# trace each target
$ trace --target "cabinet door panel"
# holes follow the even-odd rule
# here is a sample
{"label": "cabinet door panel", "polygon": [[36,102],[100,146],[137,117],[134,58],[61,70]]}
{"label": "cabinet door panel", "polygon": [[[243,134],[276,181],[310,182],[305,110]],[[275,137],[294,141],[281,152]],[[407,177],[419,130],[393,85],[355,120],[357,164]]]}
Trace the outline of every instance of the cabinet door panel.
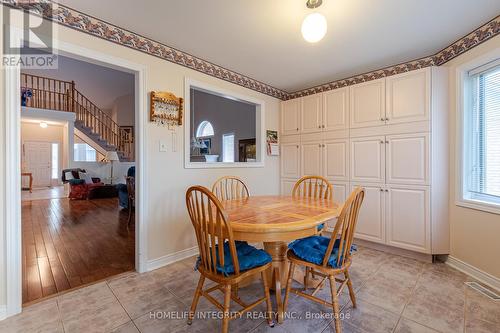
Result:
{"label": "cabinet door panel", "polygon": [[294,99],[286,101],[281,103],[281,131],[282,135],[297,134],[299,133],[299,121],[300,113],[301,99]]}
{"label": "cabinet door panel", "polygon": [[385,136],[378,136],[376,137],[368,137],[351,139],[351,147],[350,151],[351,159],[351,180],[358,182],[372,182],[383,183],[385,180]]}
{"label": "cabinet door panel", "polygon": [[[331,182],[333,189],[333,194],[332,198],[334,202],[339,204],[343,204],[347,198],[350,192],[349,182]],[[333,231],[334,228],[337,221],[337,219],[333,219],[328,221],[327,220],[327,225],[326,230],[329,231]]]}
{"label": "cabinet door panel", "polygon": [[387,78],[386,82],[387,86],[387,124],[429,120],[430,94],[430,68],[423,69],[393,76]]}
{"label": "cabinet door panel", "polygon": [[281,182],[281,195],[288,195],[288,196],[292,194],[292,191],[295,184],[298,179],[282,179]]}
{"label": "cabinet door panel", "polygon": [[317,132],[322,131],[321,122],[322,124],[322,94],[316,94],[308,96],[302,98],[301,117],[301,132],[306,133]]}
{"label": "cabinet door panel", "polygon": [[425,187],[390,186],[386,195],[387,234],[387,244],[419,252],[430,253],[430,243],[429,190]]}
{"label": "cabinet door panel", "polygon": [[349,124],[348,120],[349,116],[349,110],[348,105],[349,101],[348,96],[349,89],[347,87],[333,90],[323,93],[323,124],[325,130],[336,130],[347,129],[349,128]]}
{"label": "cabinet door panel", "polygon": [[285,143],[281,145],[281,177],[288,178],[300,178],[300,158],[299,143]]}
{"label": "cabinet door panel", "polygon": [[352,184],[351,191],[357,186],[362,186],[365,190],[365,195],[359,214],[355,232],[355,237],[380,243],[385,243],[385,230],[384,193],[381,187],[372,185]]}
{"label": "cabinet door panel", "polygon": [[322,146],[321,141],[313,141],[315,142],[301,143],[301,164],[302,176],[309,175],[321,175],[321,165],[322,153],[323,149]]}
{"label": "cabinet door panel", "polygon": [[348,171],[349,151],[349,145],[348,140],[344,139],[345,140],[331,140],[325,141],[323,149],[324,153],[323,158],[323,175],[327,178],[333,180],[345,180],[345,181],[349,179]]}
{"label": "cabinet door panel", "polygon": [[380,126],[385,124],[385,78],[351,86],[350,89],[350,120],[351,128],[355,128],[373,126]]}
{"label": "cabinet door panel", "polygon": [[402,184],[415,184],[424,185],[429,184],[429,133],[418,133],[416,134],[386,136],[387,170],[387,183]]}

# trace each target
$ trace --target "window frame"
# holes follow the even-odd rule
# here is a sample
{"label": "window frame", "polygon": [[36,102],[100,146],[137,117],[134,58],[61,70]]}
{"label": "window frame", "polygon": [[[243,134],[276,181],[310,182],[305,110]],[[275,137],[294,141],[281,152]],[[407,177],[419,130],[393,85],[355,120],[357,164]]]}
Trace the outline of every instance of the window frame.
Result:
{"label": "window frame", "polygon": [[[185,103],[184,124],[184,168],[189,169],[216,168],[252,168],[265,166],[266,153],[265,132],[265,102],[255,97],[240,94],[233,91],[223,89],[203,82],[197,81],[185,76]],[[191,92],[192,88],[197,90],[206,92],[228,98],[253,104],[256,106],[256,162],[217,162],[213,163],[205,162],[190,162],[191,140],[192,133],[190,132],[191,120],[190,110]]]}
{"label": "window frame", "polygon": [[471,159],[471,148],[472,144],[470,144],[471,136],[470,110],[472,108],[471,91],[472,80],[469,73],[482,67],[500,65],[500,47],[482,56],[472,60],[456,68],[456,100],[457,104],[456,121],[456,171],[455,176],[456,180],[455,193],[455,205],[496,214],[500,214],[500,200],[493,196],[492,198],[486,194],[482,194],[474,193],[468,190],[468,182],[470,177],[467,173]]}

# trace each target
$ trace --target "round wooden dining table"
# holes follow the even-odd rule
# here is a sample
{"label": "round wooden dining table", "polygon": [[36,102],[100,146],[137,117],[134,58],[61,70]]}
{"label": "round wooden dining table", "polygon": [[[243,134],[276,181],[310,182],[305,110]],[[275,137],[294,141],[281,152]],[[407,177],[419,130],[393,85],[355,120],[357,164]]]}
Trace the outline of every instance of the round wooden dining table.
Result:
{"label": "round wooden dining table", "polygon": [[272,271],[268,272],[268,278],[272,278],[272,285],[276,295],[278,323],[283,322],[284,316],[281,289],[285,287],[288,273],[288,261],[286,257],[286,253],[288,242],[317,234],[317,229],[319,225],[335,218],[340,214],[341,206],[331,200],[320,198],[303,198],[287,196],[251,196],[247,198],[221,201],[231,226],[235,240],[264,243],[264,248],[272,257]]}

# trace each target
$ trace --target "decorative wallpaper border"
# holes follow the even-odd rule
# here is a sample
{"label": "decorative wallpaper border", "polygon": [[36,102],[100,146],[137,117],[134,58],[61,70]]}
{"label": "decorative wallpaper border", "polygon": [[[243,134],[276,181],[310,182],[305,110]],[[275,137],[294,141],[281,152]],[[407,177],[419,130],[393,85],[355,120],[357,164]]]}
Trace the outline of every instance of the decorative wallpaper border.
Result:
{"label": "decorative wallpaper border", "polygon": [[40,0],[33,2],[26,0],[2,0],[2,3],[11,7],[31,12],[44,18],[58,23],[62,25],[106,40],[165,60],[203,73],[282,100],[297,98],[373,80],[431,66],[440,66],[480,44],[500,34],[500,15],[445,48],[434,55],[372,71],[362,74],[312,87],[291,93],[282,90],[189,54],[96,18],[60,4],[55,3],[49,0]]}
{"label": "decorative wallpaper border", "polygon": [[106,40],[117,44],[131,48],[168,61],[203,73],[256,91],[279,99],[286,99],[289,93],[241,74],[158,42],[122,28],[116,26],[63,5],[47,0],[38,0],[33,2],[25,0],[2,0],[2,3],[11,7],[31,12],[33,14],[58,23],[62,25]]}

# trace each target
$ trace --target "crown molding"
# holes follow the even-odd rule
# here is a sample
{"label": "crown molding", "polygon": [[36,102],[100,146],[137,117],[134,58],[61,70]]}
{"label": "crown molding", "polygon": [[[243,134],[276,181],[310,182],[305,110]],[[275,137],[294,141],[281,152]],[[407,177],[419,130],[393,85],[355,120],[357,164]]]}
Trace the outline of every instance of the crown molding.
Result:
{"label": "crown molding", "polygon": [[2,4],[15,8],[27,11],[70,28],[165,60],[200,72],[282,100],[297,98],[373,80],[427,67],[434,66],[440,66],[486,41],[500,34],[500,15],[433,55],[376,70],[323,84],[291,93],[287,92],[228,69],[135,33],[63,5],[55,3],[49,0],[41,0],[36,3],[32,3],[15,0],[2,0]]}

